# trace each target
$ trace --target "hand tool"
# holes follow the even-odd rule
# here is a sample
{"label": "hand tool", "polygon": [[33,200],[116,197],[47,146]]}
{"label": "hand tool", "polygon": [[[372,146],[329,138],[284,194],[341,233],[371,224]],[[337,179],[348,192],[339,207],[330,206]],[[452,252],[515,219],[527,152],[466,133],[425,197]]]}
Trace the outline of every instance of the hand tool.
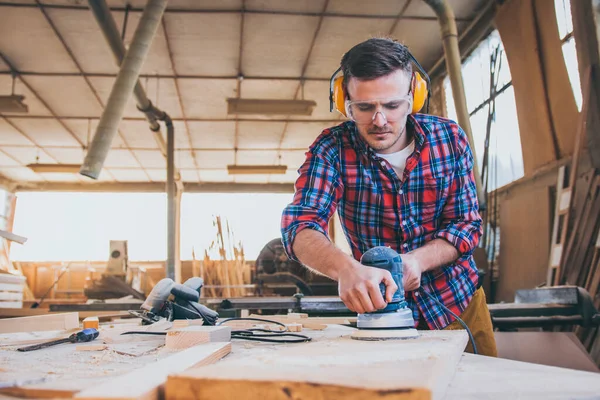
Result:
{"label": "hand tool", "polygon": [[[398,287],[392,298],[385,308],[371,313],[367,313],[359,314],[357,320],[357,327],[361,330],[402,330],[397,332],[388,332],[381,334],[377,333],[369,334],[367,333],[358,335],[355,339],[374,340],[397,338],[413,338],[418,336],[415,326],[412,310],[409,308],[405,299],[405,294],[402,281],[403,275],[402,259],[398,253],[389,247],[377,246],[364,253],[360,261],[363,265],[386,270],[390,272],[394,281]],[[384,299],[386,294],[386,285],[380,282],[379,287]]]}
{"label": "hand tool", "polygon": [[93,328],[89,328],[73,334],[66,338],[47,342],[35,345],[19,348],[16,350],[23,352],[41,349],[60,344],[65,343],[76,343],[89,342],[93,340],[99,336],[99,331]]}
{"label": "hand tool", "polygon": [[[183,284],[176,283],[171,279],[165,278],[157,283],[148,296],[146,301],[141,306],[141,312],[135,311],[129,313],[141,317],[145,323],[151,323],[156,322],[162,318],[172,321],[178,319],[197,319],[202,318],[205,325],[214,325],[219,317],[218,313],[199,303],[201,288],[203,284],[203,280],[197,276],[189,279]],[[172,294],[173,300],[168,300]]]}

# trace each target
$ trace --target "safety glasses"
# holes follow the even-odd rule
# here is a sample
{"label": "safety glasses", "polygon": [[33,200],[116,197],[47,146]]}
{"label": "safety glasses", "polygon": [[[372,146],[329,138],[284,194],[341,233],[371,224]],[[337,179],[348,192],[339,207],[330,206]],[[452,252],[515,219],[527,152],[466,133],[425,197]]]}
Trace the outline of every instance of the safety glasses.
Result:
{"label": "safety glasses", "polygon": [[405,118],[412,111],[412,95],[408,95],[400,97],[385,99],[380,99],[365,101],[360,100],[356,101],[345,101],[346,114],[349,118],[358,124],[370,124],[375,118],[377,113],[381,113],[387,122],[398,122]]}

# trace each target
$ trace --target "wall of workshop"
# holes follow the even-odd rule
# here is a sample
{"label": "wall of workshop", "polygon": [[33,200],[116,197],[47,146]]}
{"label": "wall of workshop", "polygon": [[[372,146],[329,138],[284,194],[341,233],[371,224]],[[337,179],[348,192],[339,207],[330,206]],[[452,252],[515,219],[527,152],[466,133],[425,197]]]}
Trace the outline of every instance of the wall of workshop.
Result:
{"label": "wall of workshop", "polygon": [[577,124],[578,112],[563,58],[553,0],[508,0],[498,9],[495,20],[509,63],[517,108],[524,163],[525,177],[533,174],[536,170],[573,153],[574,143],[574,132]]}
{"label": "wall of workshop", "polygon": [[[548,266],[558,167],[573,153],[576,129],[579,115],[564,62],[553,0],[508,0],[498,9],[495,19],[495,24],[500,34],[509,63],[514,89],[522,147],[525,175],[523,179],[498,190],[498,207],[496,220],[500,227],[500,248],[497,279],[494,289],[494,302],[513,301],[516,290],[533,288],[545,283]],[[587,172],[584,167],[579,173]]]}

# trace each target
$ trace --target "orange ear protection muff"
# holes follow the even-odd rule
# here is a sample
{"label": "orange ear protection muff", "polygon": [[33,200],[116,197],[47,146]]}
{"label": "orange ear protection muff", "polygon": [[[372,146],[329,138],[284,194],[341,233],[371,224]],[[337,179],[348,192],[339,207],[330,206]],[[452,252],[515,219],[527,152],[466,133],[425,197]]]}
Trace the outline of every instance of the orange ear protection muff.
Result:
{"label": "orange ear protection muff", "polygon": [[[427,113],[428,111],[430,90],[429,92],[430,82],[429,77],[423,68],[414,57],[409,53],[410,57],[418,71],[413,71],[411,82],[411,92],[413,96],[412,114],[416,113],[420,111],[427,101]],[[341,70],[341,66],[333,74],[330,79],[330,112],[337,111],[346,117],[345,102],[347,96],[343,84],[344,75],[336,76]]]}

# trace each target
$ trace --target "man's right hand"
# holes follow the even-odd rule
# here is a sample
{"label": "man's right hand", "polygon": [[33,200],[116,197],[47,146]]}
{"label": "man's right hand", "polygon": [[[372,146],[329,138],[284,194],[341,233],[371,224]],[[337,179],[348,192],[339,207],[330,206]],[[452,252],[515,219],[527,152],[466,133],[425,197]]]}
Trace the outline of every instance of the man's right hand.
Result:
{"label": "man's right hand", "polygon": [[[350,310],[358,313],[373,312],[386,307],[387,303],[391,301],[394,294],[398,288],[393,279],[389,271],[377,268],[365,266],[354,260],[351,266],[339,274],[338,281],[340,297],[344,303]],[[384,283],[386,287],[386,299],[384,299],[379,288],[379,283]]]}

